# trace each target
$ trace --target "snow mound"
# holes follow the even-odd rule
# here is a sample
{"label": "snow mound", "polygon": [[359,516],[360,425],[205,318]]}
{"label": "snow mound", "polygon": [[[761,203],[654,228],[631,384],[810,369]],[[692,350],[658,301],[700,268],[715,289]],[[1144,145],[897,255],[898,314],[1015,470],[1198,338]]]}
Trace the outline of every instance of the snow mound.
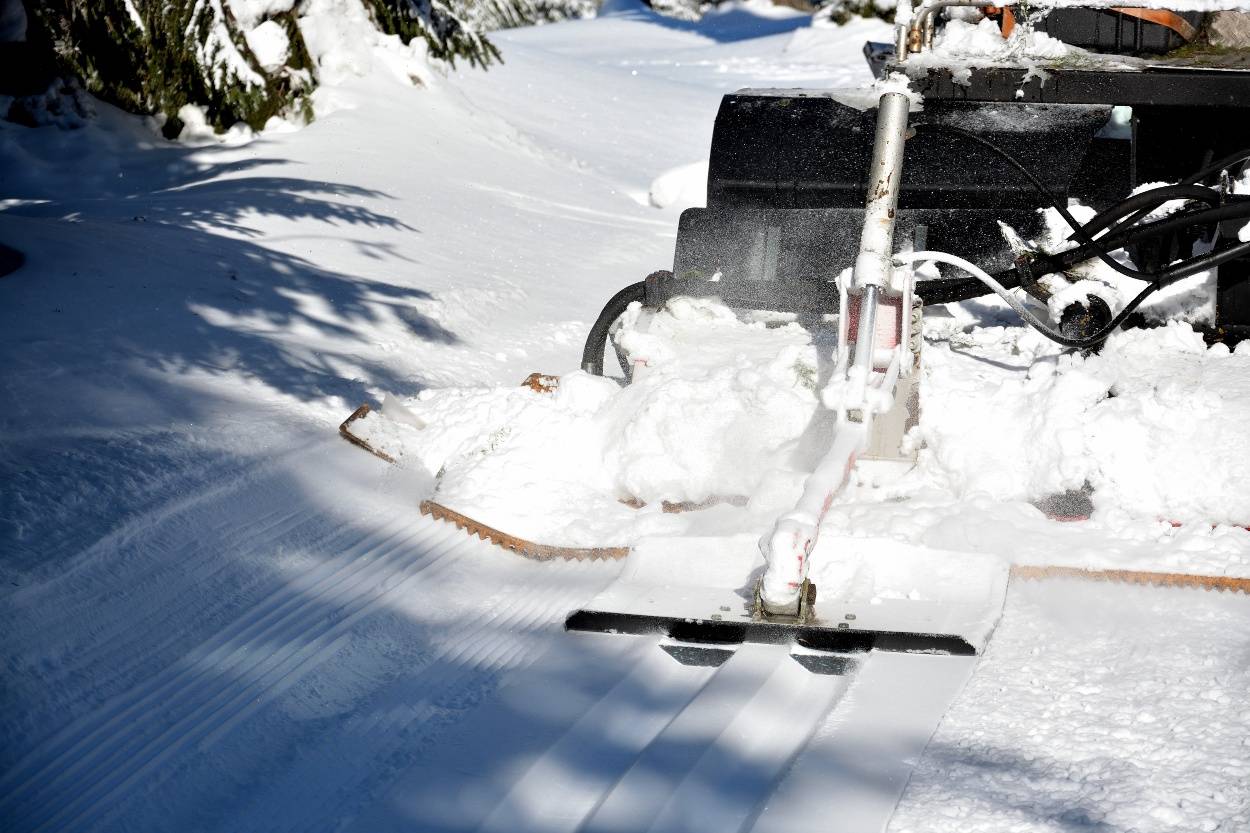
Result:
{"label": "snow mound", "polygon": [[[384,430],[386,443],[402,442],[402,458],[438,475],[436,499],[489,525],[548,543],[579,545],[630,542],[641,534],[679,530],[684,522],[658,511],[662,501],[700,503],[721,497],[754,495],[768,477],[792,468],[795,452],[817,409],[817,352],[809,332],[795,323],[743,320],[717,300],[678,299],[654,317],[644,333],[639,326],[641,311],[637,305],[628,312],[619,336],[620,347],[639,368],[635,382],[623,388],[615,381],[578,372],[565,375],[548,395],[524,387],[429,390],[405,405],[424,428],[391,424]],[[621,501],[646,504],[653,512],[640,512]]]}
{"label": "snow mound", "polygon": [[[677,299],[648,323],[638,305],[629,311],[615,339],[637,371],[631,385],[578,372],[565,375],[549,395],[522,387],[429,390],[406,404],[410,425],[364,423],[387,449],[436,477],[435,499],[482,522],[526,538],[565,545],[624,545],[650,534],[680,534],[691,522],[659,511],[664,502],[700,505],[738,497],[748,511],[735,517],[736,528],[755,528],[790,507],[807,472],[828,444],[830,425],[816,395],[822,368],[832,357],[832,339],[790,321],[756,321],[713,300]],[[1242,426],[1250,405],[1250,349],[1209,348],[1188,324],[1174,322],[1161,328],[1120,332],[1096,355],[1063,354],[1022,328],[983,328],[950,343],[934,342],[925,349],[920,426],[914,440],[923,444],[917,471],[887,489],[862,483],[848,491],[829,524],[845,533],[910,537],[937,516],[920,508],[940,493],[939,503],[989,500],[1006,512],[1042,518],[1030,504],[1064,492],[1092,490],[1095,519],[1114,529],[1163,521],[1250,526],[1250,436]]]}
{"label": "snow mound", "polygon": [[[1098,355],[1044,355],[1024,365],[1004,345],[1000,362],[973,358],[955,346],[932,346],[927,350],[921,426],[928,446],[922,457],[929,474],[960,495],[989,494],[1000,500],[1030,500],[1091,485],[1096,510],[1179,521],[1250,525],[1250,475],[1243,462],[1250,457],[1250,435],[1244,429],[1244,416],[1250,409],[1250,348],[1231,353],[1223,344],[1207,348],[1200,334],[1187,324],[1175,322],[1155,329],[1124,331],[1113,336]],[[1020,337],[1016,346],[1026,345],[1032,334]]]}
{"label": "snow mound", "polygon": [[652,206],[659,208],[666,208],[672,206],[685,207],[704,207],[706,203],[706,187],[709,170],[709,162],[705,160],[670,169],[653,180],[649,189],[649,201]]}

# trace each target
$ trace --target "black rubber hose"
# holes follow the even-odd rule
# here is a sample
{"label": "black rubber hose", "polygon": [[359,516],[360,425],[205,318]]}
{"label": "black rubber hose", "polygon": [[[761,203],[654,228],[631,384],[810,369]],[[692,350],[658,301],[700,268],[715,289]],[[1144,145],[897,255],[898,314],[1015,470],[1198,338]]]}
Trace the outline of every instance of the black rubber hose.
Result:
{"label": "black rubber hose", "polygon": [[1204,202],[1209,205],[1217,205],[1220,200],[1220,194],[1204,186],[1187,184],[1164,186],[1134,195],[1098,214],[1082,226],[1085,233],[1091,236],[1115,224],[1119,219],[1140,209],[1148,209],[1147,213],[1174,199],[1183,199]]}
{"label": "black rubber hose", "polygon": [[1160,272],[1158,282],[1160,287],[1166,286],[1179,280],[1205,270],[1213,268],[1227,262],[1250,254],[1250,240],[1205,254],[1176,264]]}
{"label": "black rubber hose", "polygon": [[1235,164],[1250,161],[1250,149],[1243,149],[1214,162],[1182,180],[1182,184],[1189,184],[1198,182],[1211,174],[1216,173]]}
{"label": "black rubber hose", "polygon": [[1113,269],[1129,277],[1141,280],[1152,280],[1153,276],[1125,266],[1117,261],[1092,238],[1075,219],[1067,209],[1032,172],[1014,157],[990,141],[972,132],[949,125],[927,122],[915,125],[917,130],[928,130],[955,135],[984,147],[1008,163],[1026,178],[1035,189],[1059,214],[1072,229],[1074,234],[1082,243],[1090,246],[1097,257]]}
{"label": "black rubber hose", "polygon": [[[1210,209],[1183,212],[1165,217],[1148,224],[1110,233],[1099,240],[1101,246],[1113,251],[1129,244],[1191,226],[1241,218],[1250,218],[1250,200],[1243,199]],[[949,303],[982,296],[990,292],[976,279],[944,278],[920,282],[916,291],[926,304]],[[1093,256],[1088,245],[1081,246],[1042,256],[1025,266],[1028,275],[1035,277],[1044,274],[1062,271]],[[1015,269],[994,274],[995,279],[1008,288],[1020,286],[1021,276]],[[1156,280],[1156,275],[1144,273],[1141,279],[1151,281]]]}
{"label": "black rubber hose", "polygon": [[1038,330],[1044,335],[1065,347],[1081,349],[1088,349],[1098,346],[1113,332],[1118,329],[1146,298],[1156,291],[1188,276],[1231,260],[1250,254],[1250,240],[1194,259],[1160,272],[1158,279],[1145,287],[1101,330],[1087,338],[1081,339],[1068,338],[1046,330]]}
{"label": "black rubber hose", "polygon": [[[1250,161],[1250,149],[1246,149],[1224,157],[1181,180],[1180,185],[1188,185],[1202,181],[1211,174],[1223,170],[1231,165]],[[1147,215],[1151,209],[1142,209],[1122,223],[1118,228],[1133,225]]]}
{"label": "black rubber hose", "polygon": [[612,324],[624,313],[629,304],[635,301],[642,302],[645,298],[646,281],[641,281],[624,288],[611,297],[600,313],[588,334],[583,350],[581,367],[584,372],[599,376],[603,376],[603,358]]}
{"label": "black rubber hose", "polygon": [[[1231,219],[1250,218],[1250,200],[1242,199],[1211,208],[1195,211],[1185,211],[1164,217],[1145,225],[1128,228],[1117,227],[1098,241],[1106,249],[1114,251],[1140,241],[1162,236],[1192,226],[1212,224]],[[1092,257],[1088,246],[1079,246],[1042,257],[1028,265],[1032,275],[1036,275],[1063,270]],[[1154,280],[1156,275],[1149,273],[1142,273],[1144,280]]]}

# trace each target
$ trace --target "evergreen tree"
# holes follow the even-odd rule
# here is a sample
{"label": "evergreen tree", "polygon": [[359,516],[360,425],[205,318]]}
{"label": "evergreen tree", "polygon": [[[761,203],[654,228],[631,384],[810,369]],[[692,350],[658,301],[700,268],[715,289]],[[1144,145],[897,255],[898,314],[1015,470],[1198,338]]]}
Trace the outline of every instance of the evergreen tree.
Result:
{"label": "evergreen tree", "polygon": [[[258,129],[273,115],[311,116],[306,98],[318,79],[298,24],[300,10],[308,0],[264,3],[261,13],[245,0],[26,0],[27,39],[53,54],[64,73],[81,78],[89,92],[130,112],[165,115],[167,136],[177,135],[182,126],[176,115],[186,103],[202,107],[210,124],[222,130],[239,121]],[[361,0],[381,31],[399,36],[405,44],[421,37],[432,57],[453,64],[459,59],[484,69],[501,57],[483,31],[594,13],[595,0]],[[248,38],[266,26],[265,44],[279,44],[277,54],[260,54]]]}
{"label": "evergreen tree", "polygon": [[592,17],[597,11],[599,3],[595,0],[460,0],[457,4],[459,15],[480,30],[491,31],[576,18]]}
{"label": "evergreen tree", "polygon": [[653,10],[661,14],[681,20],[692,21],[700,19],[702,15],[702,8],[705,4],[704,0],[644,0]]}

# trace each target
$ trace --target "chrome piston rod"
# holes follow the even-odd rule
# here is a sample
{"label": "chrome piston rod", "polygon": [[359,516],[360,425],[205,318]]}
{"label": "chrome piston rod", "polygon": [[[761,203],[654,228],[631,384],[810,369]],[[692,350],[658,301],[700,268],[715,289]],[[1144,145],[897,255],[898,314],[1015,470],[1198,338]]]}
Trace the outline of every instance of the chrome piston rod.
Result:
{"label": "chrome piston rod", "polygon": [[[873,373],[874,341],[879,295],[888,289],[892,266],[894,232],[910,101],[904,93],[888,92],[880,97],[863,230],[847,294],[858,296],[859,306],[853,361],[847,366],[845,358],[851,336],[846,325],[839,328],[847,336],[840,340],[838,365],[845,376],[843,414],[833,444],[804,484],[803,494],[793,510],[780,518],[760,543],[767,565],[758,590],[760,604],[765,615],[798,615],[810,555],[817,542],[819,526],[828,508],[849,479],[855,460],[867,448],[876,399],[869,396],[868,383]],[[849,319],[849,308],[839,313]]]}

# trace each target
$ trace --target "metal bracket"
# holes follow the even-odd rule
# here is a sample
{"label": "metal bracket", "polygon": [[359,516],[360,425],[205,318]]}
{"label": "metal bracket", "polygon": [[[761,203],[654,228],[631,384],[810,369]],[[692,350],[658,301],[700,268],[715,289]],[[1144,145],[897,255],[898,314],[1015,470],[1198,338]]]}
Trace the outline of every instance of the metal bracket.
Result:
{"label": "metal bracket", "polygon": [[809,579],[804,578],[799,594],[797,604],[797,612],[792,614],[778,613],[771,613],[766,610],[761,595],[761,583],[757,582],[754,595],[754,602],[752,610],[752,618],[757,621],[764,621],[782,624],[791,624],[802,625],[811,623],[814,618],[814,611],[816,600],[816,587]]}

